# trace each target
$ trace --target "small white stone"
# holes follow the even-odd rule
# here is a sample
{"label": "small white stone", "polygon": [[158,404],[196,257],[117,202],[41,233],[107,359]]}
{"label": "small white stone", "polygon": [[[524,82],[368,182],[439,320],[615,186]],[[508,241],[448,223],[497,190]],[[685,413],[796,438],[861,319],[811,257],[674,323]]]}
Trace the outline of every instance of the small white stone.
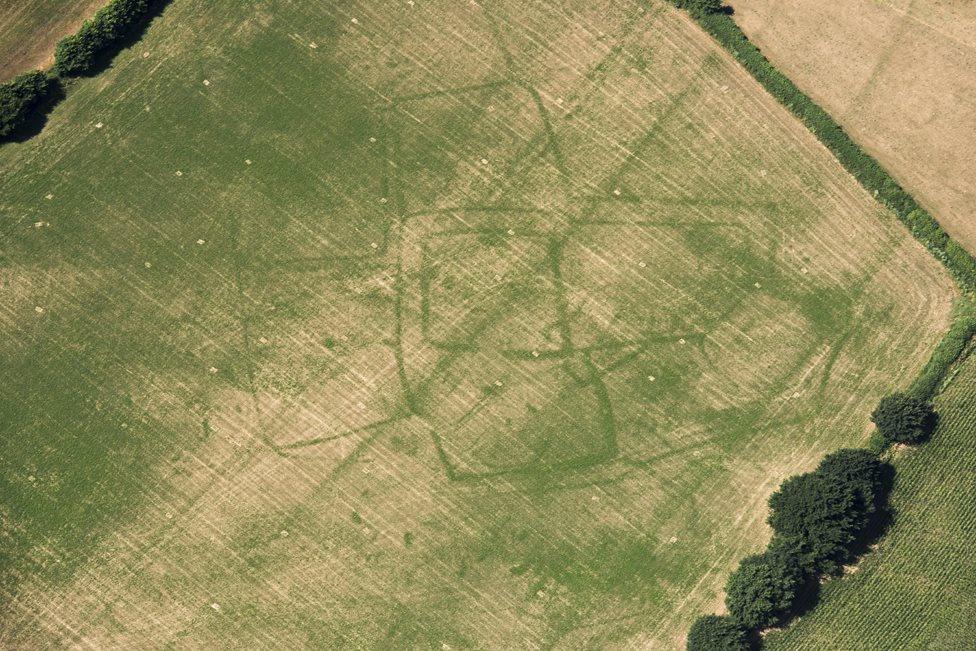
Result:
{"label": "small white stone", "polygon": [[147,105],[144,108],[145,113],[150,111],[150,107],[151,106]]}
{"label": "small white stone", "polygon": [[144,265],[147,269],[152,267],[152,264],[149,262],[145,262]]}
{"label": "small white stone", "polygon": [[759,282],[755,282],[757,283],[754,283],[754,287],[758,289],[761,288],[761,284]]}
{"label": "small white stone", "polygon": [[27,479],[28,479],[29,482],[33,482],[37,480],[36,479],[33,475],[29,475]]}
{"label": "small white stone", "polygon": [[539,352],[537,351],[532,351],[531,353],[533,357],[539,357]]}
{"label": "small white stone", "polygon": [[100,129],[104,126],[102,122],[99,122],[95,124],[95,128]]}
{"label": "small white stone", "polygon": [[176,176],[180,177],[183,175],[182,171],[178,170],[175,172]]}
{"label": "small white stone", "polygon": [[142,55],[143,58],[148,58],[150,55],[150,53],[148,52],[144,52]]}
{"label": "small white stone", "polygon": [[599,497],[596,495],[592,495],[590,500],[595,502],[599,501]]}
{"label": "small white stone", "polygon": [[370,137],[369,140],[370,143],[376,143],[377,141],[375,137]]}
{"label": "small white stone", "polygon": [[281,530],[280,532],[280,536],[283,537],[288,537],[289,533],[287,530]]}
{"label": "small white stone", "polygon": [[387,203],[387,198],[384,197],[380,199],[380,203],[385,204]]}
{"label": "small white stone", "polygon": [[197,245],[201,245],[205,244],[205,240],[203,239],[198,239],[196,242]]}
{"label": "small white stone", "polygon": [[503,386],[503,384],[501,380],[497,380],[494,382],[495,386],[499,387]]}
{"label": "small white stone", "polygon": [[673,536],[669,539],[669,543],[673,544],[677,542],[677,537]]}
{"label": "small white stone", "polygon": [[48,194],[44,196],[46,200],[52,200],[54,197],[54,195],[52,194]]}
{"label": "small white stone", "polygon": [[508,235],[514,235],[515,233],[513,229],[508,229],[507,232]]}
{"label": "small white stone", "polygon": [[485,158],[483,158],[482,157],[481,162],[483,165],[487,165],[489,161]]}
{"label": "small white stone", "polygon": [[682,338],[680,339],[679,340],[679,344],[683,345],[686,344],[686,340]]}
{"label": "small white stone", "polygon": [[556,103],[560,105],[562,105],[564,101],[562,97],[556,99]]}
{"label": "small white stone", "polygon": [[218,371],[219,370],[215,367],[212,366],[208,369],[211,374],[216,374]]}
{"label": "small white stone", "polygon": [[617,188],[613,190],[613,194],[616,196],[620,196],[621,194],[621,190],[618,188]]}
{"label": "small white stone", "polygon": [[249,159],[245,159],[245,161],[244,161],[246,165],[251,165],[252,163],[253,162]]}
{"label": "small white stone", "polygon": [[317,44],[314,42],[310,42],[309,44],[309,48],[314,49],[318,48],[317,47]]}
{"label": "small white stone", "polygon": [[210,85],[210,81],[204,78],[203,83],[205,86],[209,86]]}
{"label": "small white stone", "polygon": [[651,375],[648,375],[647,377],[648,381],[653,382],[656,380],[655,376]]}
{"label": "small white stone", "polygon": [[494,275],[494,279],[496,282],[502,280],[502,276],[498,274],[496,274]]}
{"label": "small white stone", "polygon": [[759,173],[760,177],[766,177],[768,172],[764,169],[761,169]]}
{"label": "small white stone", "polygon": [[351,21],[354,24],[358,24],[359,22],[357,18],[352,18]]}
{"label": "small white stone", "polygon": [[168,512],[165,515],[165,516],[167,519],[171,519],[173,518],[173,514]]}
{"label": "small white stone", "polygon": [[215,603],[211,603],[210,606],[213,610],[218,611],[220,610],[220,606],[218,603],[214,602]]}
{"label": "small white stone", "polygon": [[373,242],[370,244],[371,248],[376,249],[378,248],[378,244],[374,242]]}
{"label": "small white stone", "polygon": [[642,261],[638,263],[638,265],[640,268],[644,268],[646,267],[646,263],[643,261]]}
{"label": "small white stone", "polygon": [[268,342],[268,340],[264,337],[263,336],[259,338],[259,342],[263,344],[267,344]]}
{"label": "small white stone", "polygon": [[800,392],[794,392],[793,397],[794,398],[800,398],[801,394]]}
{"label": "small white stone", "polygon": [[34,227],[36,228],[40,228],[44,226],[44,222],[43,221],[39,221],[34,223]]}
{"label": "small white stone", "polygon": [[35,312],[38,314],[43,314],[45,310],[44,308],[40,306],[36,306],[35,308]]}

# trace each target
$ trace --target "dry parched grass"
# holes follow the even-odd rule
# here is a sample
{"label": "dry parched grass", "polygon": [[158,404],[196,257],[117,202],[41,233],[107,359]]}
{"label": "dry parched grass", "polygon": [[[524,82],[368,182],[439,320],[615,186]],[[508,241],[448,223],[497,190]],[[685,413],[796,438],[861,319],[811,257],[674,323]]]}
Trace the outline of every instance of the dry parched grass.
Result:
{"label": "dry parched grass", "polygon": [[[762,503],[782,477],[811,466],[826,450],[863,439],[862,421],[894,377],[912,377],[945,326],[953,289],[938,267],[801,126],[685,18],[665,6],[631,3],[415,2],[378,9],[371,3],[318,6],[265,2],[232,15],[208,2],[174,2],[140,42],[97,79],[82,81],[35,140],[0,150],[5,282],[28,295],[0,311],[11,387],[0,474],[11,497],[1,532],[15,549],[1,639],[9,645],[171,646],[482,647],[679,646],[690,620],[716,603],[725,576],[741,555],[765,545]],[[23,281],[71,273],[71,284]]]}

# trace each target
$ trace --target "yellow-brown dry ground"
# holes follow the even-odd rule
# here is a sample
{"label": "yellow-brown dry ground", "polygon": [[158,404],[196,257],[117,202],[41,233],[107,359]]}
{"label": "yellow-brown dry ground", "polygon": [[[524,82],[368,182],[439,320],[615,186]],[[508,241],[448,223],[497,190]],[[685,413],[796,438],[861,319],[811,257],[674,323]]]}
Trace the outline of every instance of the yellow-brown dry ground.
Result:
{"label": "yellow-brown dry ground", "polygon": [[85,19],[106,3],[106,0],[0,0],[0,83],[5,82],[17,75],[35,69],[46,69],[52,64],[55,45],[58,40],[66,35],[74,33]]}
{"label": "yellow-brown dry ground", "polygon": [[976,251],[976,37],[976,4],[970,0],[844,0],[828,2],[813,0],[731,0],[737,22],[746,34],[780,70],[827,111],[912,194],[967,250]]}

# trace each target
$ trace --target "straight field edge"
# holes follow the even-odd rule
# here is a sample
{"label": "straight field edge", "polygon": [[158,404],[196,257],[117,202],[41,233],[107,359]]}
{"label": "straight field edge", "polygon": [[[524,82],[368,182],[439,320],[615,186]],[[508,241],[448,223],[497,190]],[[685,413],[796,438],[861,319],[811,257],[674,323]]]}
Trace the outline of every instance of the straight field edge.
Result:
{"label": "straight field edge", "polygon": [[[952,313],[950,327],[938,343],[929,360],[908,387],[906,393],[929,403],[956,377],[957,365],[973,348],[976,331],[976,259],[950,236],[941,226],[881,165],[876,159],[862,149],[831,116],[777,69],[748,38],[731,16],[732,11],[717,0],[668,0],[675,6],[682,9],[705,31],[710,35],[776,99],[803,123],[853,177],[884,206],[893,211],[899,220],[928,251],[944,265],[961,291]],[[720,637],[726,632],[719,617],[707,616],[699,619],[711,635],[710,642],[724,647],[734,638],[739,641],[726,648],[747,648],[761,645],[761,637],[753,633],[748,639],[733,634],[731,638]]]}

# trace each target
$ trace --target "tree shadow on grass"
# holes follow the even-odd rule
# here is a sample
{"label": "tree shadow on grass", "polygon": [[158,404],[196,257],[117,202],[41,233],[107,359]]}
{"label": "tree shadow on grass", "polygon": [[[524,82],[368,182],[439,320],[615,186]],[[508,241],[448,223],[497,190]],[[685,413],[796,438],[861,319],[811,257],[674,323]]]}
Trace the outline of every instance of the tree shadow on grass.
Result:
{"label": "tree shadow on grass", "polygon": [[[30,109],[30,113],[23,123],[7,136],[0,138],[0,146],[8,142],[22,143],[29,140],[43,131],[51,112],[67,95],[65,84],[62,80],[52,75],[48,88],[43,99]],[[157,0],[151,3],[147,11],[134,23],[121,40],[117,41],[96,56],[92,67],[78,77],[94,77],[108,69],[118,54],[139,42],[152,22],[159,16],[171,0]]]}
{"label": "tree shadow on grass", "polygon": [[122,38],[95,56],[91,68],[78,76],[83,77],[94,77],[108,69],[118,54],[130,48],[141,40],[150,25],[162,12],[172,0],[150,0],[147,12],[131,25]]}
{"label": "tree shadow on grass", "polygon": [[34,137],[42,131],[48,120],[49,115],[56,105],[60,103],[66,96],[63,86],[57,78],[51,79],[42,100],[33,106],[24,122],[8,135],[0,139],[0,145],[9,142],[24,142]]}

